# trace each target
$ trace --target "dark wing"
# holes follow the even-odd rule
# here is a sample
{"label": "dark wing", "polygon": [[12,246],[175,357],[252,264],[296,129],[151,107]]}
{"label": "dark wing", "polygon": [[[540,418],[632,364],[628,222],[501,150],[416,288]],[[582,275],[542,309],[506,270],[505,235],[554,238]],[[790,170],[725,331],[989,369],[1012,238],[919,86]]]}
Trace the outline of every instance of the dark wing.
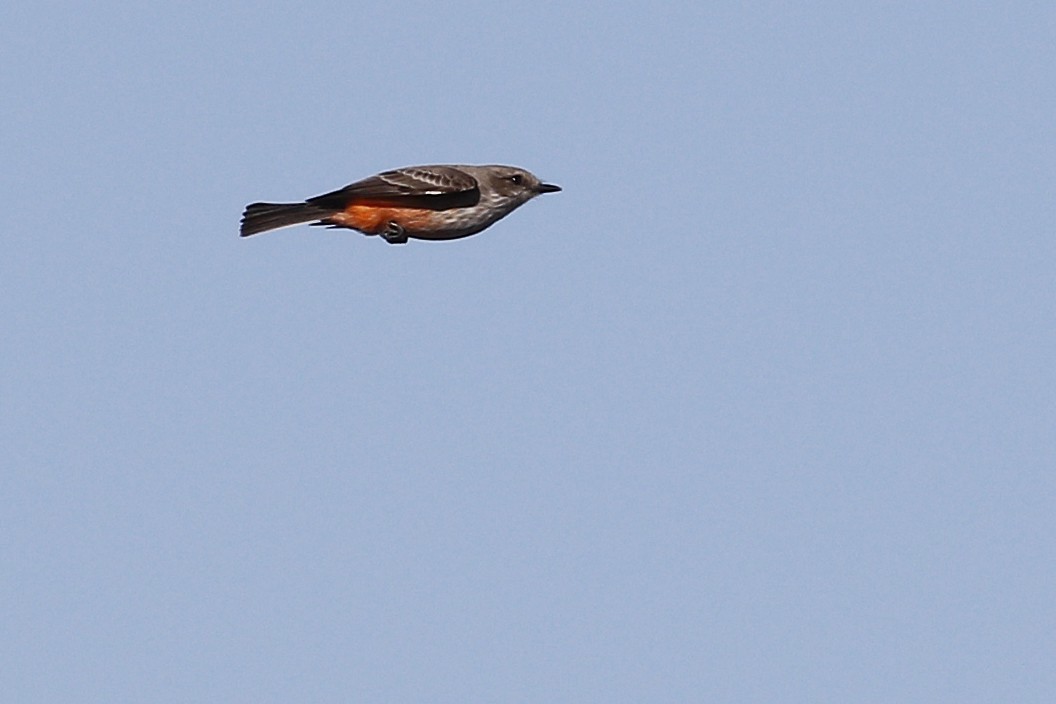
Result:
{"label": "dark wing", "polygon": [[480,200],[479,186],[475,178],[456,168],[448,166],[421,166],[403,168],[385,172],[354,183],[336,191],[308,199],[307,203],[319,207],[340,210],[352,204],[364,204],[444,209],[474,205]]}

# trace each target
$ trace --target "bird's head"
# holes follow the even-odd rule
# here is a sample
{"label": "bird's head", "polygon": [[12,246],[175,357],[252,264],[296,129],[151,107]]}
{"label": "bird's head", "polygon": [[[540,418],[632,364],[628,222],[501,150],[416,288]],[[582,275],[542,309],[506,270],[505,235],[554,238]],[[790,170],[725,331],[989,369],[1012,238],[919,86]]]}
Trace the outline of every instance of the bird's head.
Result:
{"label": "bird's head", "polygon": [[532,173],[524,169],[517,167],[497,165],[479,167],[482,172],[474,174],[481,183],[482,189],[492,192],[503,199],[519,203],[523,203],[541,194],[562,191],[559,186],[543,182]]}

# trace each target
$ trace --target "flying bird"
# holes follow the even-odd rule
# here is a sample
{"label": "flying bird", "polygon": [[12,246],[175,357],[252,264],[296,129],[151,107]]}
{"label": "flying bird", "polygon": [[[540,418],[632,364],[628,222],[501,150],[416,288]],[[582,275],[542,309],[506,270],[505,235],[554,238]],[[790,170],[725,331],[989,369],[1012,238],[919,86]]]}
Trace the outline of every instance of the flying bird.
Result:
{"label": "flying bird", "polygon": [[315,226],[352,229],[367,235],[379,235],[390,244],[405,244],[409,239],[444,240],[463,238],[480,232],[536,196],[562,190],[559,186],[542,182],[532,173],[518,167],[498,165],[430,165],[407,167],[384,172],[353,183],[338,190],[295,203],[253,203],[247,206],[242,217],[240,235],[244,237],[283,227],[307,222]]}

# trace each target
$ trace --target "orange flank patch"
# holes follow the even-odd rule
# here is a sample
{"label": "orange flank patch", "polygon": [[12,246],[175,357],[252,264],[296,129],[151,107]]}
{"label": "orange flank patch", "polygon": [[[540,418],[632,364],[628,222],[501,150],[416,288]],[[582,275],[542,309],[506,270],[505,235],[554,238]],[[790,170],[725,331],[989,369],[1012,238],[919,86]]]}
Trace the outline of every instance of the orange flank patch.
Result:
{"label": "orange flank patch", "polygon": [[377,234],[383,232],[391,221],[395,221],[410,233],[430,230],[436,214],[434,210],[359,204],[351,204],[343,210],[327,218],[327,222],[355,229],[368,234]]}

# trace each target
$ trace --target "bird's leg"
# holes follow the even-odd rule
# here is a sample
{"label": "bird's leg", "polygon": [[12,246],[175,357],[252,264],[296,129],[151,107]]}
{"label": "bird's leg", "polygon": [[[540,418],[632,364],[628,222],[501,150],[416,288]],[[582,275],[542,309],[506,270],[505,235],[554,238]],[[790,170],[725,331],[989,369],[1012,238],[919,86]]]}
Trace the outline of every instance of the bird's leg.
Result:
{"label": "bird's leg", "polygon": [[406,244],[408,241],[408,237],[404,228],[398,223],[394,221],[389,221],[385,230],[380,233],[383,238],[390,244]]}

